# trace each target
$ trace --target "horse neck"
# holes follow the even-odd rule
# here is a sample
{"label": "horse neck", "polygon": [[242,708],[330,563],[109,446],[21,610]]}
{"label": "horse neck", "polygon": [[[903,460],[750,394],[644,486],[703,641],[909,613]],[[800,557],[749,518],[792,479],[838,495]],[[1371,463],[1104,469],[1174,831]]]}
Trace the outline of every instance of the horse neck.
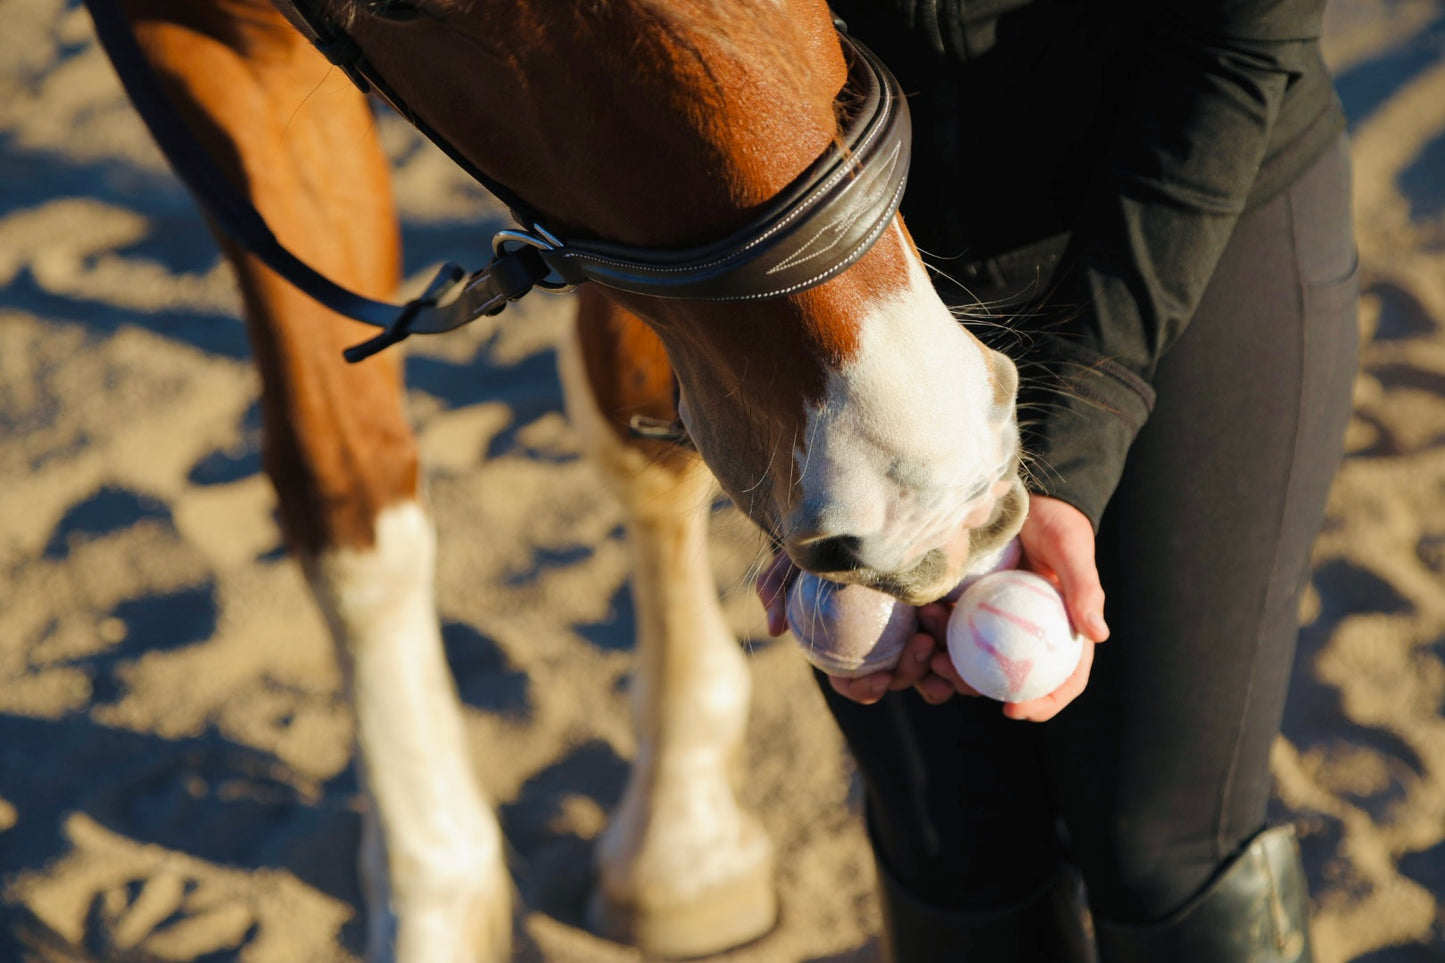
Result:
{"label": "horse neck", "polygon": [[521,0],[502,11],[487,2],[456,8],[440,21],[390,25],[359,16],[352,30],[368,55],[405,101],[484,172],[513,190],[560,232],[638,245],[681,246],[712,240],[747,222],[762,204],[792,182],[825,148],[836,133],[834,101],[847,73],[825,4],[816,0],[767,0],[725,8],[714,0],[613,0],[609,3]]}

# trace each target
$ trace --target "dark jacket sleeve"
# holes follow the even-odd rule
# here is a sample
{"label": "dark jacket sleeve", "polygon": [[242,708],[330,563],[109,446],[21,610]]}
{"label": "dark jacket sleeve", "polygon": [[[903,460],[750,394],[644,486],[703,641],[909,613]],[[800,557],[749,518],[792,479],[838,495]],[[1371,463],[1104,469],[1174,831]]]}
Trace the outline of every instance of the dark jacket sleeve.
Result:
{"label": "dark jacket sleeve", "polygon": [[1095,167],[1048,310],[1053,319],[1035,330],[1021,368],[1026,387],[1021,396],[1020,413],[1035,491],[1064,499],[1083,511],[1096,527],[1118,482],[1128,448],[1153,407],[1151,380],[1158,360],[1179,337],[1196,308],[1255,181],[1290,80],[1308,68],[1321,25],[1323,0],[1149,0],[1140,4],[1129,103],[1117,114],[1109,149]]}

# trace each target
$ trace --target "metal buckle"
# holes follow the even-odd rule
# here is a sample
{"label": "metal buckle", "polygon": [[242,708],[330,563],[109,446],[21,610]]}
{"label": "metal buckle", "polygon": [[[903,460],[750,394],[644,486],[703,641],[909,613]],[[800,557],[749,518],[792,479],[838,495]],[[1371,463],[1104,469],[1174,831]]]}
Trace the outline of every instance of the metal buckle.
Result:
{"label": "metal buckle", "polygon": [[[515,229],[503,229],[493,234],[492,245],[494,256],[501,256],[508,253],[506,246],[509,242],[533,247],[544,253],[559,250],[566,246],[563,242],[541,226],[533,224],[530,231]],[[561,294],[573,291],[578,285],[564,281],[551,281],[544,279],[535,282],[535,288],[554,294]]]}

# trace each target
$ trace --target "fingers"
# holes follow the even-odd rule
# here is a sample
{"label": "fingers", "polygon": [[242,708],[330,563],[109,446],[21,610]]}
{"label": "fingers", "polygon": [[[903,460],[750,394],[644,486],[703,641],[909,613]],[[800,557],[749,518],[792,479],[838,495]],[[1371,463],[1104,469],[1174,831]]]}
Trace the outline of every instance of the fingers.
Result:
{"label": "fingers", "polygon": [[[838,694],[863,705],[871,705],[877,702],[890,691],[905,689],[906,685],[898,684],[891,673],[881,672],[857,678],[828,677],[830,685]],[[924,666],[924,674],[911,684],[924,700],[933,705],[940,705],[957,694],[978,695],[965,683],[949,681],[931,671],[932,660]]]}
{"label": "fingers", "polygon": [[930,673],[922,679],[915,685],[915,689],[923,700],[932,705],[940,705],[946,702],[958,693],[953,684],[934,673]]}
{"label": "fingers", "polygon": [[936,648],[941,649],[946,648],[947,640],[947,627],[951,612],[950,606],[937,602],[933,602],[917,608],[918,616],[921,631],[927,634],[935,640]]}
{"label": "fingers", "polygon": [[[939,705],[956,695],[979,697],[979,693],[960,677],[946,653],[934,651],[923,672],[913,682],[902,682],[896,672],[878,672],[855,678],[828,676],[830,685],[838,694],[862,705],[873,705],[891,690],[900,690],[912,685],[924,700],[933,705]],[[1085,690],[1090,674],[1095,646],[1091,643],[1083,646],[1079,663],[1070,677],[1054,691],[1040,698],[1024,702],[1003,704],[1002,711],[1008,718],[1021,721],[1043,722],[1052,718]],[[922,647],[927,637],[921,634],[909,643],[909,648]],[[904,659],[910,659],[910,654],[906,649]]]}
{"label": "fingers", "polygon": [[891,671],[877,672],[855,678],[829,676],[830,686],[839,694],[861,704],[870,705],[876,702],[889,691],[899,691],[915,686],[929,675],[931,659],[935,651],[935,640],[925,632],[918,632],[906,643],[896,667]]}
{"label": "fingers", "polygon": [[1105,641],[1111,633],[1103,618],[1104,594],[1093,560],[1092,539],[1090,535],[1088,552],[1083,561],[1079,561],[1080,556],[1075,554],[1066,555],[1064,563],[1054,566],[1062,588],[1070,619],[1076,629],[1094,643]]}
{"label": "fingers", "polygon": [[935,653],[930,665],[935,679],[947,686],[949,695],[960,694],[971,696],[980,696],[979,692],[960,677],[947,651]]}
{"label": "fingers", "polygon": [[1108,638],[1109,630],[1103,616],[1105,595],[1099,579],[1095,562],[1095,544],[1092,526],[1082,512],[1061,500],[1036,495],[1031,498],[1029,518],[1019,536],[1031,567],[1057,579],[1063,594],[1070,619],[1076,630],[1095,642],[1101,642]]}
{"label": "fingers", "polygon": [[829,682],[834,691],[848,699],[863,705],[872,705],[881,699],[890,689],[892,674],[886,670],[855,678],[846,678],[829,675]]}
{"label": "fingers", "polygon": [[913,687],[925,701],[933,705],[939,705],[947,701],[960,691],[950,679],[940,676],[934,668],[934,663],[941,659],[951,670],[952,664],[947,655],[946,647],[947,637],[947,626],[951,610],[949,606],[939,603],[931,603],[917,609],[921,633],[929,637],[932,643],[928,655],[928,663],[921,674],[913,683]]}
{"label": "fingers", "polygon": [[785,552],[779,552],[772,561],[759,575],[755,581],[755,588],[765,609],[768,633],[774,637],[781,635],[787,628],[786,612],[788,587],[797,577],[800,571]]}
{"label": "fingers", "polygon": [[888,690],[897,691],[913,687],[928,704],[939,705],[956,695],[978,696],[978,692],[959,677],[946,651],[946,630],[949,614],[948,606],[934,603],[919,608],[920,631],[906,644],[899,663],[891,673],[878,673],[853,679],[829,676],[832,689],[845,697],[865,705],[876,703]]}
{"label": "fingers", "polygon": [[892,672],[888,688],[896,691],[912,687],[929,674],[930,661],[935,650],[935,640],[925,632],[917,632],[905,645],[898,664]]}

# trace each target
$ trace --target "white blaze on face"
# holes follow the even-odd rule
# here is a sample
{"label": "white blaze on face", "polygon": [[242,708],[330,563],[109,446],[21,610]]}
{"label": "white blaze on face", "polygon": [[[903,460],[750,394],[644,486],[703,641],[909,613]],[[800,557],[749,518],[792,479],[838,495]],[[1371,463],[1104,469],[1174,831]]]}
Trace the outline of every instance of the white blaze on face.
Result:
{"label": "white blaze on face", "polygon": [[875,306],[860,324],[860,351],[830,376],[824,403],[809,413],[807,427],[795,454],[802,494],[793,518],[795,530],[861,538],[866,563],[879,572],[905,571],[926,552],[952,543],[963,527],[981,525],[993,503],[987,488],[1011,461],[1016,437],[1009,412],[996,412],[988,353],[961,327],[935,293],[921,265],[913,259],[909,286],[893,298]]}

